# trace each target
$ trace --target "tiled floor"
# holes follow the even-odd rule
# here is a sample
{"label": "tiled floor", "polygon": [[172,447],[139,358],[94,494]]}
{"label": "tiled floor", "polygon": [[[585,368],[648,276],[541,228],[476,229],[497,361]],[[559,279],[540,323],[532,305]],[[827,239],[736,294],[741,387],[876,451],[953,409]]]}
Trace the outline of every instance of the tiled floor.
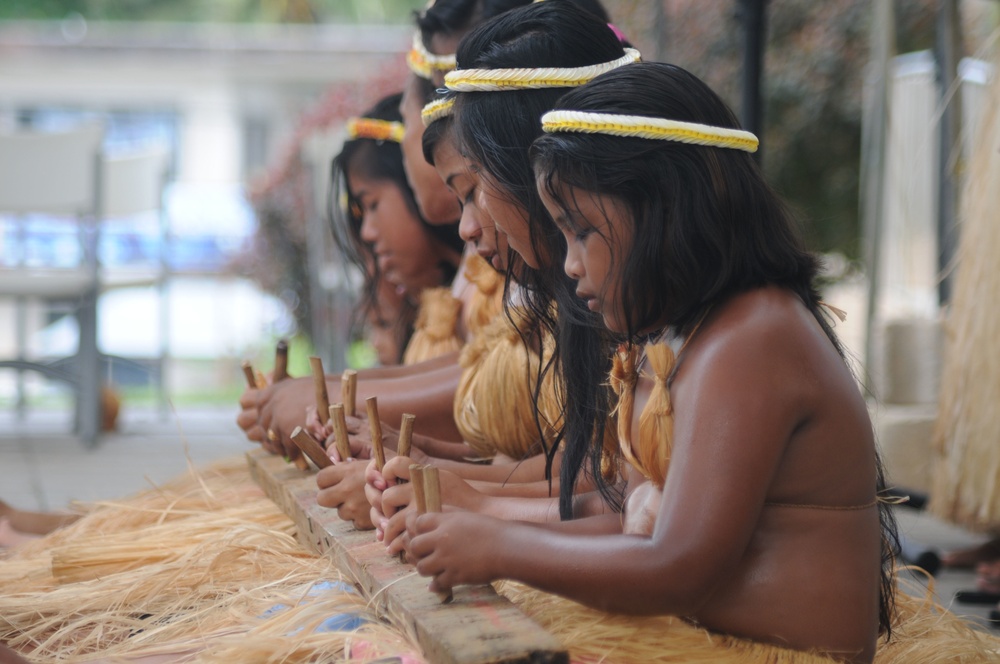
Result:
{"label": "tiled floor", "polygon": [[[10,413],[0,412],[0,498],[22,509],[59,509],[74,499],[83,501],[121,497],[181,474],[190,460],[196,464],[227,456],[237,455],[249,449],[249,444],[235,424],[236,406],[224,409],[189,409],[162,419],[156,412],[124,412],[118,432],[105,436],[95,449],[87,449],[69,433],[70,425],[64,413],[35,413],[25,422],[19,422]],[[979,542],[984,538],[942,522],[925,513],[906,508],[897,508],[901,532],[914,549],[950,550]],[[939,602],[988,629],[985,619],[992,606],[957,605],[952,599],[956,590],[974,587],[974,574],[966,570],[941,570],[935,578],[933,586]]]}

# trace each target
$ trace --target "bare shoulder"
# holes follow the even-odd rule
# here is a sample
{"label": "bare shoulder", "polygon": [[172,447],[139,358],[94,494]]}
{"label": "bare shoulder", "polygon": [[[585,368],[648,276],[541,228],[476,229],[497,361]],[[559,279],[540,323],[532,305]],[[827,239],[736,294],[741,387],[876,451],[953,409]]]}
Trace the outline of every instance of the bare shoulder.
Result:
{"label": "bare shoulder", "polygon": [[846,366],[833,344],[807,307],[797,295],[785,289],[767,287],[742,293],[719,305],[710,312],[690,343],[690,363],[700,365],[699,371],[717,367],[731,375],[744,371],[752,373],[740,377],[751,382],[780,380],[782,384],[794,384],[798,392],[803,386],[800,381],[807,381],[816,374],[847,372]]}

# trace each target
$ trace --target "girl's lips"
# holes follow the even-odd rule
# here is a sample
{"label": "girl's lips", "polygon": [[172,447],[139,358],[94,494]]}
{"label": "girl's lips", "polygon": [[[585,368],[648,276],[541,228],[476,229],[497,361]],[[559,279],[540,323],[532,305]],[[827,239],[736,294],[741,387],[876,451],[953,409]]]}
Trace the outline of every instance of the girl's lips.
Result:
{"label": "girl's lips", "polygon": [[597,298],[592,294],[580,291],[576,291],[576,296],[581,299],[586,301],[587,308],[593,311],[598,311],[599,305]]}

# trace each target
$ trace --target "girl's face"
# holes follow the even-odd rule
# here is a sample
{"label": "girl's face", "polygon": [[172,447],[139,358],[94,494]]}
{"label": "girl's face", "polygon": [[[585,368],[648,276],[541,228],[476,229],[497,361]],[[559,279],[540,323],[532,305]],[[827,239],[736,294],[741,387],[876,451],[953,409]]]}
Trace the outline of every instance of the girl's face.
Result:
{"label": "girl's face", "polygon": [[618,200],[577,188],[561,185],[557,187],[557,192],[565,207],[548,195],[543,182],[539,179],[538,190],[543,202],[567,242],[567,254],[564,266],[566,274],[577,282],[576,295],[585,300],[588,308],[602,315],[606,327],[613,332],[624,333],[628,331],[622,294],[621,266],[631,241],[632,227],[623,205]]}
{"label": "girl's face", "polygon": [[421,117],[422,105],[422,97],[420,91],[420,80],[412,73],[405,86],[399,109],[404,123],[404,133],[401,145],[403,156],[404,170],[423,218],[432,224],[450,224],[459,218],[460,210],[453,197],[443,185],[435,170],[424,158],[422,147],[424,128]]}
{"label": "girl's face", "polygon": [[526,265],[532,269],[539,270],[545,257],[536,252],[531,239],[528,211],[522,206],[512,201],[512,197],[508,192],[497,185],[489,175],[480,172],[479,186],[481,193],[481,208],[492,220],[511,248],[519,254]]}
{"label": "girl's face", "polygon": [[409,206],[399,186],[390,180],[368,178],[354,174],[347,168],[347,183],[352,196],[359,202],[362,214],[361,239],[372,247],[383,278],[407,295],[415,296],[424,288],[440,284],[443,276],[440,264],[442,258],[440,250]]}
{"label": "girl's face", "polygon": [[507,266],[508,248],[506,236],[498,232],[495,223],[483,205],[481,180],[478,167],[461,154],[449,132],[434,148],[434,161],[436,170],[447,187],[457,198],[462,209],[459,232],[464,241],[473,245],[477,253],[490,263],[497,271],[504,272]]}

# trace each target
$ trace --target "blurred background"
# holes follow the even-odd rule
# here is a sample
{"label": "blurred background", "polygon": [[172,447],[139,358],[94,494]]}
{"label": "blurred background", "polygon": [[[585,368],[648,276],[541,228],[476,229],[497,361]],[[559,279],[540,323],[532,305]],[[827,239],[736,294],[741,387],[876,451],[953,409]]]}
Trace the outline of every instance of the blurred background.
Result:
{"label": "blurred background", "polygon": [[[169,404],[233,405],[243,388],[239,362],[246,358],[268,371],[276,339],[291,338],[291,372],[306,373],[306,355],[319,353],[330,371],[371,363],[371,352],[352,341],[349,331],[354,278],[343,270],[332,247],[326,219],[330,157],[339,150],[343,120],[402,84],[417,0],[5,0],[0,3],[0,131],[57,131],[87,122],[100,125],[102,154],[108,160],[152,152],[160,155],[155,202],[144,211],[100,219],[91,230],[97,253],[96,337],[102,381],[118,396],[123,411],[167,411]],[[675,62],[708,81],[762,138],[761,163],[769,179],[797,212],[812,248],[825,254],[828,300],[850,314],[840,330],[866,377],[881,375],[872,341],[896,320],[935,321],[947,294],[943,279],[950,257],[938,236],[954,222],[956,175],[974,135],[1000,11],[996,0],[826,0],[605,0],[614,21],[647,58]],[[18,292],[2,286],[34,271],[70,270],[87,262],[88,250],[76,220],[47,214],[0,215],[0,358],[51,363],[81,349],[81,330],[73,314],[78,295]],[[62,381],[16,368],[0,369],[0,411],[16,420],[41,413],[72,411],[73,391]]]}

